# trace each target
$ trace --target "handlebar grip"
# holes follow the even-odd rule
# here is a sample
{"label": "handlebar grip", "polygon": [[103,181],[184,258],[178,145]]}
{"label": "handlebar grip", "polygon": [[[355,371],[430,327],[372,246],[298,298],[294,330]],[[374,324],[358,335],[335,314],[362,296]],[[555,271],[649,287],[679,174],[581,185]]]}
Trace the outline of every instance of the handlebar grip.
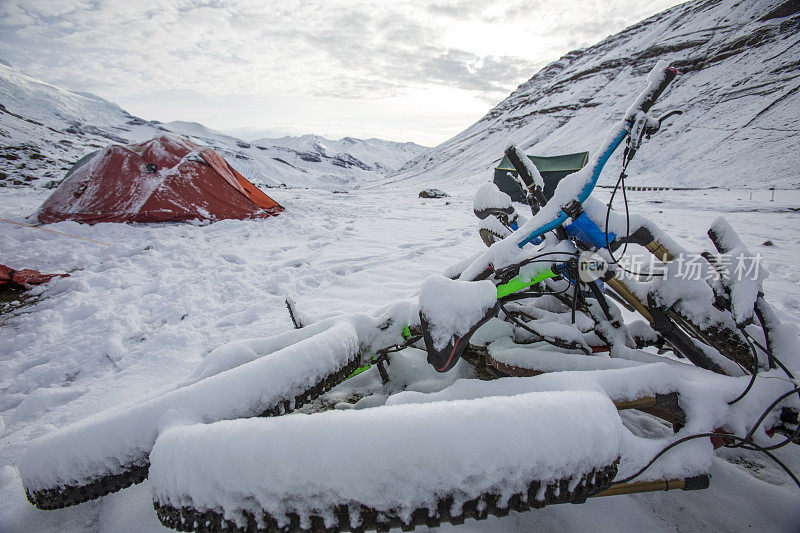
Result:
{"label": "handlebar grip", "polygon": [[[512,144],[506,148],[505,153],[512,165],[516,170],[520,178],[524,183],[528,189],[532,189],[536,182],[535,178],[531,170],[523,158],[527,159],[527,157],[517,146]],[[532,165],[529,159],[528,164]]]}
{"label": "handlebar grip", "polygon": [[658,85],[653,88],[651,92],[646,95],[641,105],[641,110],[645,113],[649,112],[649,111],[656,101],[667,87],[675,78],[677,75],[677,70],[673,67],[667,67],[663,72],[663,77]]}

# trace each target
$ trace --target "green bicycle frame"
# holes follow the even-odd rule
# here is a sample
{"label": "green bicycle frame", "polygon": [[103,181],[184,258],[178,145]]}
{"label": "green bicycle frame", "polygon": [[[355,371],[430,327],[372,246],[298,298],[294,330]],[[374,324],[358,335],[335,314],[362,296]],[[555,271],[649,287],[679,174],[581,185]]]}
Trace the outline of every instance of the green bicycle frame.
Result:
{"label": "green bicycle frame", "polygon": [[546,270],[545,270],[532,277],[528,276],[517,276],[506,283],[497,286],[497,300],[548,279],[556,277],[559,275],[551,268]]}
{"label": "green bicycle frame", "polygon": [[[526,276],[517,276],[506,283],[497,286],[497,300],[548,279],[556,277],[559,275],[551,268],[538,273],[534,277]],[[349,376],[345,379],[349,379],[371,368],[375,363],[374,355],[371,355],[370,362],[363,366],[358,368]],[[406,340],[410,339],[412,335],[408,325],[405,325],[401,333],[402,337]]]}
{"label": "green bicycle frame", "polygon": [[[363,366],[358,368],[350,375],[345,379],[345,381],[371,368],[375,363],[374,354],[370,356],[370,362]],[[410,339],[413,336],[408,325],[405,325],[401,333],[402,337],[406,340]]]}

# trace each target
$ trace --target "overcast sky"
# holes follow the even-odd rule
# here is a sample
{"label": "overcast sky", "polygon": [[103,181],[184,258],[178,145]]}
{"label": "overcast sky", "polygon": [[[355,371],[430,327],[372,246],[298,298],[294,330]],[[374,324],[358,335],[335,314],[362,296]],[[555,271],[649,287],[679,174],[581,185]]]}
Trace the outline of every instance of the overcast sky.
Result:
{"label": "overcast sky", "polygon": [[58,87],[95,93],[146,119],[196,121],[247,138],[260,132],[273,136],[314,133],[332,137],[375,137],[435,146],[473,123],[541,68],[572,49],[588,46],[638,21],[680,2],[673,0],[500,0],[359,1],[173,0],[0,0],[0,57]]}

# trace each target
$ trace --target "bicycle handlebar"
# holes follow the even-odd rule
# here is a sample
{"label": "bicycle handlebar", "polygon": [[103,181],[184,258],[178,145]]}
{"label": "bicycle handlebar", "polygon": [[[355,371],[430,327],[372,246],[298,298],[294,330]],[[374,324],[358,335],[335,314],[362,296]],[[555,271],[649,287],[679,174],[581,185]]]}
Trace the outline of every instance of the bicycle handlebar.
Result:
{"label": "bicycle handlebar", "polygon": [[[609,135],[616,133],[611,139],[606,141],[592,165],[591,177],[577,196],[576,201],[583,203],[590,196],[598,180],[604,166],[613,153],[629,133],[631,124],[638,112],[647,113],[667,87],[677,76],[677,71],[674,67],[664,66],[659,69],[659,64],[648,74],[648,86],[637,98],[633,105],[627,110],[625,118],[625,125],[617,131],[613,129],[609,132]],[[541,226],[517,245],[521,248],[528,243],[563,224],[569,218],[562,208],[555,219]]]}
{"label": "bicycle handlebar", "polygon": [[654,84],[652,79],[647,81],[650,81],[646,90],[641,94],[639,98],[643,98],[639,107],[643,113],[648,113],[656,101],[667,87],[675,78],[677,75],[677,70],[673,67],[667,67],[663,69],[661,79]]}
{"label": "bicycle handlebar", "polygon": [[545,186],[541,176],[536,168],[533,164],[527,157],[516,145],[512,144],[507,147],[505,151],[505,155],[509,160],[518,173],[519,177],[525,185],[525,190],[530,190],[537,186],[542,190]]}
{"label": "bicycle handlebar", "polygon": [[[514,256],[510,247],[521,247],[548,232],[554,230],[568,220],[569,216],[562,209],[576,199],[581,204],[590,196],[606,163],[616,149],[628,135],[633,121],[639,112],[648,111],[678,73],[664,62],[659,62],[649,75],[647,88],[639,95],[633,105],[627,111],[623,120],[614,125],[607,134],[602,146],[592,159],[591,163],[579,171],[569,176],[560,182],[551,201],[536,214],[524,225],[507,238],[493,244],[486,252],[475,258],[471,264],[462,271],[461,279],[471,281],[492,272],[493,268],[502,266],[495,263]],[[560,191],[578,186],[580,182],[584,183],[578,195],[570,197],[566,194],[558,195]],[[537,229],[523,237],[530,227],[543,222]],[[563,201],[563,205],[551,205],[556,201]]]}

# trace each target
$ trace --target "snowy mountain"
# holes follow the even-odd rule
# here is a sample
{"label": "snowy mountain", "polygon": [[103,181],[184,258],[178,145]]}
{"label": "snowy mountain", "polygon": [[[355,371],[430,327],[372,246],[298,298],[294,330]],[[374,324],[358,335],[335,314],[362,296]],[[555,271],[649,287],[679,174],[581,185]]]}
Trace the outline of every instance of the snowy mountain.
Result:
{"label": "snowy mountain", "polygon": [[347,138],[335,141],[309,136],[271,140],[264,139],[252,144],[193,122],[176,121],[167,123],[147,121],[132,115],[113,103],[91,94],[66,91],[32,77],[7,62],[0,61],[0,186],[55,185],[74,162],[87,153],[111,143],[139,142],[171,132],[211,146],[223,153],[238,170],[258,185],[266,187],[319,187],[331,189],[348,188],[365,181],[371,181],[397,170],[407,161],[425,152],[427,148],[411,143],[398,143],[374,139],[362,140]]}
{"label": "snowy mountain", "polygon": [[[0,59],[0,101],[8,112],[12,112],[59,130],[72,130],[67,133],[88,133],[113,139],[119,136],[114,130],[124,133],[133,130],[124,126],[139,126],[144,122],[131,115],[115,104],[92,94],[66,91],[41,81],[28,75],[20,69]],[[150,125],[158,124],[153,121]]]}
{"label": "snowy mountain", "polygon": [[315,135],[306,135],[298,137],[287,136],[275,139],[264,138],[252,142],[260,149],[267,147],[283,150],[287,156],[308,162],[325,162],[338,167],[350,168],[354,167],[383,174],[387,174],[399,169],[407,162],[421,155],[427,149],[411,142],[401,143],[372,138],[363,140],[347,137],[337,140],[331,140]]}
{"label": "snowy mountain", "polygon": [[0,60],[0,186],[45,185],[61,179],[66,171],[82,156],[112,142],[121,143],[144,139],[164,131],[157,122],[148,122],[131,115],[116,105],[94,95],[69,92],[45,83],[28,75],[18,68]]}
{"label": "snowy mountain", "polygon": [[[701,0],[682,4],[647,19],[588,48],[570,52],[541,70],[473,125],[414,162],[392,181],[418,187],[420,181],[452,186],[459,183],[471,189],[492,176],[491,170],[499,160],[506,144],[511,138],[532,155],[554,155],[595,149],[614,120],[619,120],[645,83],[645,74],[662,58],[677,67],[680,75],[654,109],[654,114],[677,108],[684,112],[639,152],[629,168],[630,185],[724,186],[758,188],[766,185],[787,188],[800,186],[800,132],[796,122],[800,112],[800,18],[797,1],[763,0],[740,2],[736,0]],[[612,160],[600,183],[613,182],[619,163]]]}

